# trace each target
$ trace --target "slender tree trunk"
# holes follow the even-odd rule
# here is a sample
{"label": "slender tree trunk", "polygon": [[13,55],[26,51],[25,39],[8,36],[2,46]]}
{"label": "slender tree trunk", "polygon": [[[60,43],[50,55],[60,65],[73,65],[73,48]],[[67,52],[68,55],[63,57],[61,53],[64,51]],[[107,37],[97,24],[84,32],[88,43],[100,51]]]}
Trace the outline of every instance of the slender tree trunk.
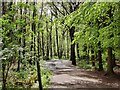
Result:
{"label": "slender tree trunk", "polygon": [[52,59],[52,12],[51,14],[51,24],[50,37],[50,56]]}
{"label": "slender tree trunk", "polygon": [[[38,57],[36,61],[36,47],[35,40],[36,42],[36,37],[34,35],[34,62],[38,63],[37,64],[37,73],[39,84],[39,90],[43,90],[42,85],[41,75],[40,68],[40,62],[39,64],[40,58],[40,32],[38,30],[38,35],[37,38],[38,36],[37,41],[38,48],[37,46],[38,50]],[[33,18],[33,20],[36,15],[36,7],[35,9],[36,2],[34,2],[33,7],[34,5]],[[32,25],[32,29],[34,32],[35,35],[36,33],[36,24],[34,22]],[[43,2],[42,4],[42,9],[43,7]],[[41,11],[42,13],[42,10]],[[42,17],[42,14],[41,15]]]}
{"label": "slender tree trunk", "polygon": [[49,35],[48,26],[48,22],[46,20],[46,25],[47,37],[47,48],[46,52],[47,50],[46,55],[46,60],[49,60]]}
{"label": "slender tree trunk", "polygon": [[84,53],[84,55],[80,57],[83,59],[86,59],[87,55],[87,45],[85,43],[83,46],[83,50],[82,50]]}
{"label": "slender tree trunk", "polygon": [[[72,65],[76,65],[76,61],[75,52],[75,43],[71,44],[71,48],[70,60],[72,61]],[[74,41],[74,36],[75,28],[73,25],[69,30],[71,42],[72,43],[73,39]],[[72,2],[69,3],[70,12],[71,14],[74,10],[75,12],[75,10],[77,6],[75,4],[74,6],[70,4],[72,4]]]}
{"label": "slender tree trunk", "polygon": [[[2,82],[3,80],[2,85],[2,90],[6,90],[6,82],[5,73],[6,65],[3,59],[2,62],[2,80],[3,78]],[[7,6],[6,8],[6,2],[2,2],[2,15],[5,15],[7,10],[6,11]],[[3,37],[2,43],[3,41],[3,44],[2,51],[5,47],[4,41],[5,42]],[[2,26],[2,30],[4,28],[3,24]]]}
{"label": "slender tree trunk", "polygon": [[[30,47],[30,51],[31,53],[29,62],[32,66],[33,62],[33,58],[32,60],[33,55],[32,50],[33,52],[33,34],[32,32],[30,36],[31,38]],[[31,26],[31,23],[30,25],[33,33],[33,22]],[[29,15],[31,18],[31,12],[29,10]]]}
{"label": "slender tree trunk", "polygon": [[42,90],[43,89],[42,86],[41,74],[40,63],[39,64],[40,58],[40,43],[39,45],[40,41],[40,33],[38,31],[38,53],[37,66],[37,73],[39,84],[39,90]]}
{"label": "slender tree trunk", "polygon": [[107,74],[109,75],[110,73],[110,75],[114,74],[113,67],[112,52],[112,48],[110,47],[108,47],[108,53],[107,66]]}
{"label": "slender tree trunk", "polygon": [[103,70],[102,57],[101,50],[98,50],[98,57],[99,65],[99,69],[97,70],[102,71]]}
{"label": "slender tree trunk", "polygon": [[69,38],[68,32],[67,30],[67,58],[69,58],[69,39],[68,36]]}
{"label": "slender tree trunk", "polygon": [[91,48],[91,55],[92,53],[91,58],[92,62],[92,66],[95,67],[95,57],[93,48]]}
{"label": "slender tree trunk", "polygon": [[44,35],[42,30],[42,55],[44,59],[45,54],[44,49]]}
{"label": "slender tree trunk", "polygon": [[98,45],[99,48],[98,53],[98,57],[99,65],[99,69],[97,70],[102,71],[103,71],[103,67],[102,58],[101,46],[101,42],[99,42]]}
{"label": "slender tree trunk", "polygon": [[[33,37],[33,42],[34,54],[34,64],[35,66],[36,56],[36,42],[35,44],[36,40],[36,36]],[[34,21],[32,24],[32,30],[34,33],[35,35],[36,33],[36,25]],[[34,2],[34,6],[33,15],[33,19],[34,19],[36,15],[36,11],[35,4],[37,2]]]}
{"label": "slender tree trunk", "polygon": [[35,44],[36,40],[36,37],[34,35],[34,64],[35,66],[36,58],[36,42]]}
{"label": "slender tree trunk", "polygon": [[5,71],[6,65],[4,64],[2,64],[2,73],[3,79],[2,90],[6,90],[6,82],[5,75]]}
{"label": "slender tree trunk", "polygon": [[30,57],[31,57],[29,62],[32,66],[33,62],[33,58],[32,60],[33,54],[32,55],[33,47],[33,34],[31,32],[31,44],[30,49],[31,53]]}
{"label": "slender tree trunk", "polygon": [[20,70],[20,65],[21,57],[20,59],[21,52],[19,50],[19,59],[17,64],[18,64],[17,69],[18,73]]}
{"label": "slender tree trunk", "polygon": [[[25,59],[25,53],[26,41],[25,37],[26,35],[25,36],[26,32],[26,24],[23,28],[23,56]],[[27,8],[24,8],[24,15],[28,14],[27,13]],[[25,24],[26,22],[26,18],[24,18],[25,20]],[[26,5],[28,2],[29,1],[26,1]]]}
{"label": "slender tree trunk", "polygon": [[63,46],[63,42],[65,39],[65,34],[64,36],[65,32],[63,30],[62,35],[62,37],[60,41],[60,45],[59,58],[61,59],[63,55],[64,50]]}
{"label": "slender tree trunk", "polygon": [[86,53],[87,57],[86,55],[87,64],[91,63],[90,62],[89,50],[89,46],[87,44],[87,52],[86,50],[87,55]]}
{"label": "slender tree trunk", "polygon": [[77,56],[80,61],[80,59],[79,48],[79,44],[77,42],[76,46],[77,52]]}
{"label": "slender tree trunk", "polygon": [[54,55],[55,57],[56,55],[56,42],[54,37],[53,43]]}
{"label": "slender tree trunk", "polygon": [[72,61],[72,65],[76,65],[75,50],[75,43],[72,44],[72,42],[74,39],[74,37],[75,27],[71,27],[73,28],[70,28],[70,33],[71,45],[71,51],[70,60]]}
{"label": "slender tree trunk", "polygon": [[58,39],[58,35],[57,26],[57,22],[55,26],[56,34],[56,38],[57,50],[57,54],[59,58],[59,48]]}

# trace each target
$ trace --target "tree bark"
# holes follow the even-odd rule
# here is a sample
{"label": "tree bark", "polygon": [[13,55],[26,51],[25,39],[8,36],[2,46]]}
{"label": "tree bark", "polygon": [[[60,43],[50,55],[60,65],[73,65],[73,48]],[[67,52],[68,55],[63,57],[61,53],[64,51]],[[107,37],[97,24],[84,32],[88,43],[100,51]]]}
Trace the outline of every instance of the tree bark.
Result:
{"label": "tree bark", "polygon": [[92,56],[91,54],[92,65],[94,68],[95,64],[95,58],[94,51],[91,47],[91,52]]}
{"label": "tree bark", "polygon": [[98,55],[99,67],[98,71],[99,69],[99,71],[103,71],[103,70],[102,57],[101,50],[98,50]]}
{"label": "tree bark", "polygon": [[112,61],[113,65],[113,69],[116,65],[116,61],[115,63],[116,57],[115,59],[115,55],[114,53],[112,59],[113,63]]}
{"label": "tree bark", "polygon": [[103,70],[102,57],[101,46],[101,42],[99,40],[98,46],[98,50],[99,48],[98,53],[98,57],[99,65],[99,69],[97,70],[102,71],[103,71]]}
{"label": "tree bark", "polygon": [[69,58],[69,34],[68,36],[69,32],[67,30],[67,58]]}
{"label": "tree bark", "polygon": [[[33,39],[33,43],[34,53],[34,59],[33,63],[35,66],[36,56],[36,42],[35,44],[36,40],[36,37],[34,35]],[[32,24],[32,30],[34,33],[35,35],[36,33],[36,25],[34,21]],[[34,5],[33,16],[33,21],[36,15],[36,13],[35,2],[32,4]]]}
{"label": "tree bark", "polygon": [[[40,64],[39,61],[40,61],[40,32],[38,31],[38,36],[37,36],[38,38],[37,38],[37,44],[38,45],[37,48],[38,48],[38,56],[37,56],[38,57],[36,63],[37,63],[37,76],[38,76],[38,81],[39,81],[39,90],[43,90],[43,87],[42,88],[41,69],[40,69]],[[42,16],[42,11],[43,11],[43,2],[42,2],[42,9],[41,10],[40,20]],[[34,2],[34,8],[37,9],[35,8],[35,2]],[[38,27],[40,26],[38,25]],[[34,41],[35,44],[35,41]],[[36,33],[34,32],[34,33]],[[36,26],[35,26],[36,27]],[[35,29],[36,29],[36,28]],[[34,37],[35,38],[35,37]],[[35,47],[35,46],[34,47]]]}
{"label": "tree bark", "polygon": [[40,43],[39,45],[40,41],[39,38],[40,40],[40,33],[38,31],[38,54],[37,67],[37,73],[39,84],[39,90],[43,90],[42,85],[41,75],[40,62],[39,64],[40,58]]}
{"label": "tree bark", "polygon": [[54,36],[53,45],[54,56],[57,56],[56,51],[56,43],[55,38]]}
{"label": "tree bark", "polygon": [[77,52],[77,56],[80,61],[80,59],[79,48],[79,44],[77,42],[76,46]]}
{"label": "tree bark", "polygon": [[[5,73],[6,65],[4,61],[4,58],[2,61],[2,90],[6,90],[6,82]],[[6,11],[7,6],[6,8],[6,2],[2,2],[2,15],[5,15],[7,10]],[[3,37],[2,43],[3,41],[3,44],[2,51],[5,47],[4,41],[5,42]],[[4,27],[2,24],[2,29]]]}
{"label": "tree bark", "polygon": [[46,25],[47,37],[47,45],[46,56],[46,60],[49,60],[49,35],[48,26],[48,22],[46,20]]}
{"label": "tree bark", "polygon": [[113,67],[112,52],[112,48],[110,47],[108,47],[108,53],[107,66],[107,74],[110,75],[114,74]]}
{"label": "tree bark", "polygon": [[44,35],[42,30],[42,55],[43,59],[45,55],[44,48]]}
{"label": "tree bark", "polygon": [[72,65],[76,65],[75,50],[75,43],[72,44],[72,43],[74,39],[74,37],[75,27],[71,27],[69,31],[70,33],[71,45],[71,51],[70,60],[72,61]]}
{"label": "tree bark", "polygon": [[51,24],[50,37],[50,56],[52,59],[52,12],[51,14]]}
{"label": "tree bark", "polygon": [[55,26],[56,34],[56,38],[57,50],[57,54],[59,58],[59,48],[58,39],[58,35],[57,26],[57,22]]}
{"label": "tree bark", "polygon": [[[26,32],[26,23],[23,27],[23,32],[22,30],[23,34],[23,56],[25,59],[25,51],[26,53],[25,49],[26,45],[26,39],[25,38],[26,34],[25,36]],[[22,15],[26,15],[27,13],[27,8],[24,8],[24,14]],[[26,22],[26,18],[24,18],[25,20],[25,24]],[[29,1],[26,1],[26,5],[28,2]]]}

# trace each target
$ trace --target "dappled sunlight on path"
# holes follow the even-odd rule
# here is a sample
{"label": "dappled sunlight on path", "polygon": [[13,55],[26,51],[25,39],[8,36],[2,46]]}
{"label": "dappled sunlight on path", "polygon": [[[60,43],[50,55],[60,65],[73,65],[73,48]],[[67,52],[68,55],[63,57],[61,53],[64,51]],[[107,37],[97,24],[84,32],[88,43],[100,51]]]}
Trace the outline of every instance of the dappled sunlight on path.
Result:
{"label": "dappled sunlight on path", "polygon": [[71,65],[71,61],[65,60],[50,60],[52,61],[47,61],[45,65],[45,67],[47,67],[52,70],[54,74],[52,78],[51,79],[51,84],[49,88],[120,88],[120,80],[115,79],[113,82],[113,79],[108,78],[103,75],[103,73],[95,71],[90,70],[80,69],[78,67]]}

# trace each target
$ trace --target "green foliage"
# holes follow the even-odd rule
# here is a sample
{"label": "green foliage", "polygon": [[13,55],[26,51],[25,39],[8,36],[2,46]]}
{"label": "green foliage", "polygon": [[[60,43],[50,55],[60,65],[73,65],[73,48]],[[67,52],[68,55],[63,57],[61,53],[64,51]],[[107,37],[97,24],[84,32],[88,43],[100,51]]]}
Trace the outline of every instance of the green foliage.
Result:
{"label": "green foliage", "polygon": [[41,69],[42,81],[43,87],[46,88],[50,85],[50,79],[52,75],[52,72],[47,68],[43,68]]}
{"label": "green foliage", "polygon": [[[75,35],[77,36],[75,40],[77,39],[77,40],[81,39],[82,35],[85,42],[86,43],[91,44],[89,43],[95,44],[99,42],[99,41],[103,43],[102,44],[103,48],[112,47],[114,47],[115,44],[117,47],[118,41],[118,36],[119,38],[118,34],[119,32],[118,30],[120,26],[120,23],[118,26],[119,20],[119,13],[118,15],[119,11],[118,6],[119,3],[94,3],[90,2],[92,3],[87,2],[87,3],[82,4],[78,10],[79,11],[81,12],[76,12],[75,15],[76,13],[78,14],[73,17],[75,17],[74,24],[75,26],[80,25],[80,30],[79,34]],[[110,12],[112,12],[110,13],[114,15],[112,16],[111,16],[107,13]],[[111,38],[112,33],[113,35]],[[77,21],[80,20],[80,22]],[[117,20],[116,18],[117,16]],[[74,13],[73,14],[74,16]]]}
{"label": "green foliage", "polygon": [[[69,45],[71,44],[75,42],[75,43],[79,43],[79,47],[80,53],[81,56],[85,56],[91,49],[91,46],[94,51],[95,55],[99,49],[103,49],[102,54],[103,62],[105,70],[106,68],[106,60],[107,56],[106,52],[106,48],[111,47],[115,50],[113,52],[117,56],[115,57],[120,58],[119,52],[120,53],[119,47],[120,37],[120,3],[94,2],[85,2],[81,4],[80,5],[79,9],[70,14],[65,16],[60,16],[58,13],[58,18],[53,17],[53,22],[51,22],[51,18],[49,14],[46,14],[46,13],[48,9],[45,6],[45,10],[43,13],[41,18],[40,16],[39,7],[42,7],[37,5],[32,5],[34,4],[33,2],[29,2],[28,4],[22,2],[18,2],[17,5],[13,4],[10,9],[11,10],[7,10],[6,14],[1,17],[3,18],[0,18],[0,26],[2,26],[2,29],[0,29],[0,42],[2,42],[2,44],[0,43],[0,56],[0,60],[2,60],[1,64],[5,64],[5,71],[6,75],[8,73],[8,77],[6,77],[7,81],[7,86],[10,87],[32,87],[37,79],[37,70],[35,66],[36,65],[30,65],[29,62],[30,61],[35,63],[37,58],[41,60],[42,54],[41,49],[39,55],[38,52],[38,48],[39,44],[38,41],[41,43],[41,37],[43,33],[43,41],[44,45],[42,45],[46,51],[47,44],[44,44],[48,41],[50,34],[51,31],[52,33],[52,43],[57,43],[56,42],[56,30],[58,31],[58,35],[59,43],[58,48],[59,46],[59,53],[63,52],[68,52],[69,48],[69,46],[65,46],[66,44]],[[45,68],[43,68],[44,64],[40,62],[43,88],[44,87],[48,87],[50,79],[50,77],[52,74],[50,70]],[[69,29],[73,26],[75,26],[76,31],[74,41],[71,43],[70,42],[68,35]],[[92,68],[91,64],[91,60],[89,65],[87,60],[81,60],[78,65],[79,66],[86,69],[90,69]],[[16,72],[17,62],[20,61],[20,71]],[[57,51],[56,49],[56,45],[54,44],[54,53],[55,55]],[[38,31],[40,34],[40,39],[38,40]],[[98,67],[98,61],[96,61],[96,67]],[[84,49],[86,45],[87,49],[85,51]],[[53,57],[58,59],[58,56]],[[68,6],[68,4],[64,3],[64,4]],[[98,45],[100,41],[101,45]],[[52,32],[51,29],[51,24],[52,26]],[[33,15],[33,11],[34,13],[36,15]],[[48,31],[45,29],[48,28]],[[13,68],[13,66],[16,66],[16,67]],[[9,8],[8,6],[7,9]]]}
{"label": "green foliage", "polygon": [[86,60],[81,60],[79,61],[78,62],[78,67],[85,69],[92,69],[92,65],[87,63],[89,62]]}
{"label": "green foliage", "polygon": [[[1,46],[0,44],[0,60],[2,61],[1,63],[5,65],[5,73],[4,71],[7,87],[13,88],[15,87],[19,88],[30,87],[33,85],[34,85],[35,81],[37,81],[37,72],[36,65],[31,66],[29,63],[30,60],[33,64],[33,62],[37,62],[32,60],[38,58],[37,50],[38,50],[37,38],[38,32],[44,32],[45,34],[45,26],[44,28],[45,23],[49,18],[50,17],[45,18],[45,15],[40,22],[39,18],[40,19],[38,15],[37,14],[34,18],[31,13],[32,12],[33,14],[33,10],[35,10],[37,6],[34,6],[33,3],[26,4],[21,2],[18,2],[17,5],[13,3],[10,10],[7,11],[5,15],[2,16],[2,18],[0,18],[0,26],[2,26],[2,29],[0,29],[0,42],[2,42],[2,44]],[[43,68],[43,64],[42,62],[41,69],[41,75],[42,79],[43,87],[47,87],[49,83],[51,74],[51,71],[48,69]],[[20,62],[20,71],[17,71],[18,64],[17,66],[17,64],[19,60]],[[33,31],[32,26],[34,23],[36,26],[35,32]],[[35,47],[36,50],[33,50],[33,46],[34,42],[36,46]],[[35,43],[33,39],[33,38],[36,38]],[[36,12],[37,13],[38,13],[37,9]],[[32,45],[32,49],[31,51],[31,47]],[[30,11],[28,12],[30,13],[26,12],[27,11]],[[41,56],[41,51],[40,54]],[[8,1],[7,3],[9,3]],[[26,10],[25,12],[25,8]],[[21,12],[22,10],[22,14]],[[8,7],[7,8],[8,10]],[[2,46],[2,48],[1,47]]]}
{"label": "green foliage", "polygon": [[[100,48],[104,51],[102,51],[103,58],[103,65],[106,70],[107,63],[106,62],[107,55],[106,52],[108,47],[112,47],[114,51],[113,50],[113,54],[115,54],[116,58],[118,58],[120,59],[118,55],[120,50],[119,47],[120,29],[120,6],[119,8],[120,3],[118,2],[109,3],[107,2],[84,2],[84,3],[80,5],[79,9],[74,12],[66,17],[65,23],[70,27],[75,26],[77,32],[75,32],[75,38],[73,42],[78,43],[79,43],[79,48],[81,57],[82,55],[83,57],[86,53],[86,52],[82,50],[84,50],[84,45],[88,46],[87,47],[87,52],[90,51],[91,50],[91,46],[94,51],[94,53],[98,53],[97,52]],[[84,61],[84,63],[80,63],[80,66],[84,68],[85,62],[83,59],[82,62]],[[98,67],[98,62],[96,62],[96,66]],[[100,44],[100,45],[97,44],[101,43]],[[87,65],[86,66],[87,68]]]}
{"label": "green foliage", "polygon": [[[10,88],[16,88],[14,87],[21,88],[31,88],[32,87],[36,88],[38,87],[34,87],[34,83],[35,85],[36,81],[38,81],[37,76],[37,70],[35,66],[33,65],[27,65],[26,67],[26,71],[23,67],[23,70],[22,68],[20,72],[13,71],[11,70],[9,75],[8,78],[10,80],[7,80],[7,87]],[[42,67],[41,66],[41,70],[42,84],[44,88],[47,88],[49,86],[50,80],[52,73],[49,69]]]}

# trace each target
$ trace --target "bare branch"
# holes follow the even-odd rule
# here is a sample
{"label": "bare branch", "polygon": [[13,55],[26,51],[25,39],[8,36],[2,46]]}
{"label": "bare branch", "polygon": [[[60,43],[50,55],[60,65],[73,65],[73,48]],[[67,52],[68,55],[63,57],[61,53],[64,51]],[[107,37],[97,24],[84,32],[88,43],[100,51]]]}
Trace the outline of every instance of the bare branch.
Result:
{"label": "bare branch", "polygon": [[53,6],[64,16],[65,16],[65,14],[59,10],[59,9],[52,1]]}
{"label": "bare branch", "polygon": [[61,3],[62,6],[65,10],[68,15],[69,13],[67,9],[64,5],[62,1],[62,5]]}
{"label": "bare branch", "polygon": [[43,11],[43,1],[42,4],[40,16],[40,20],[41,19]]}

